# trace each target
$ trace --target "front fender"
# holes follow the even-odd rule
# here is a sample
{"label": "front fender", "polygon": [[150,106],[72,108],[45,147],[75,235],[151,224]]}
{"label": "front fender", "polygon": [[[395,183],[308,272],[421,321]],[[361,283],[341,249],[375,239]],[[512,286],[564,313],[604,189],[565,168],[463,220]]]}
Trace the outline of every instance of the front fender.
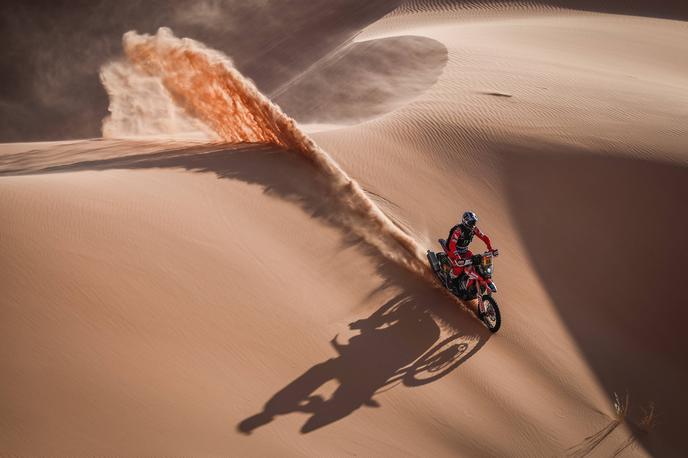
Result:
{"label": "front fender", "polygon": [[488,286],[491,291],[491,292],[495,293],[497,292],[497,288],[493,281],[489,280],[487,283]]}

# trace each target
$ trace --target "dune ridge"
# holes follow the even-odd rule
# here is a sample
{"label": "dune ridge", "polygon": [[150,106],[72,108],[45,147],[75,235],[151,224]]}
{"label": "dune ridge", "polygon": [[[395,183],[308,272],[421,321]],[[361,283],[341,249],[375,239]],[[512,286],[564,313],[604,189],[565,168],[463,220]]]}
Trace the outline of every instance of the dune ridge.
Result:
{"label": "dune ridge", "polygon": [[336,221],[375,248],[387,258],[418,274],[428,275],[422,247],[411,237],[394,224],[367,196],[358,183],[349,177],[333,159],[298,128],[295,122],[286,115],[233,66],[231,60],[221,52],[210,49],[198,41],[176,38],[169,28],[160,28],[156,35],[139,34],[133,31],[127,32],[122,39],[126,57],[141,71],[150,76],[158,77],[173,99],[185,112],[208,126],[224,141],[230,143],[261,143],[272,144],[299,154],[308,160],[330,180],[333,197],[349,211],[333,215]]}

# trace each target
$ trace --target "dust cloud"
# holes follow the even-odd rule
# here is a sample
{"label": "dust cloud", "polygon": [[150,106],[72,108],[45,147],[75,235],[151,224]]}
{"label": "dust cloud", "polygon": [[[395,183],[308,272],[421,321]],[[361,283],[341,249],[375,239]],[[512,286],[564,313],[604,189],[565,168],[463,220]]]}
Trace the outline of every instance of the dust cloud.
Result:
{"label": "dust cloud", "polygon": [[[183,110],[187,116],[199,121],[210,129],[223,141],[230,143],[261,143],[272,144],[301,155],[311,163],[327,178],[335,211],[328,217],[331,221],[344,227],[376,249],[385,257],[416,273],[424,274],[428,272],[422,247],[411,237],[394,224],[367,196],[360,186],[345,173],[332,158],[299,129],[296,123],[257,89],[255,85],[238,71],[227,56],[192,39],[175,37],[170,29],[161,27],[155,35],[141,34],[131,31],[123,36],[123,45],[125,56],[138,76],[120,76],[120,81],[157,79],[161,86],[157,88],[151,80],[146,83],[159,96],[158,101],[167,109],[168,99]],[[116,90],[126,88],[126,84],[116,85],[109,84],[108,89],[112,101],[124,100]],[[127,67],[104,69],[103,81],[109,81],[115,69],[121,71]],[[112,118],[105,122],[106,129],[114,123]]]}

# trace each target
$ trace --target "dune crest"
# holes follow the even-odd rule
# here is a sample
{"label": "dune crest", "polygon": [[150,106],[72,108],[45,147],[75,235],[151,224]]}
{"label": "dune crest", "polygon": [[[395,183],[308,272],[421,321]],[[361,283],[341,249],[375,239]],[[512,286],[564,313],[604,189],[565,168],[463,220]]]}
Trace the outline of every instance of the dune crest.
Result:
{"label": "dune crest", "polygon": [[332,189],[333,206],[337,211],[332,211],[329,219],[333,224],[341,225],[376,249],[387,258],[419,274],[427,274],[423,249],[415,240],[400,229],[370,200],[360,186],[345,173],[332,158],[299,129],[294,120],[288,117],[233,66],[231,59],[218,51],[213,50],[194,40],[175,37],[170,29],[161,27],[155,35],[139,34],[133,31],[127,32],[122,39],[125,55],[137,70],[160,80],[176,104],[192,117],[200,121],[214,131],[220,139],[229,143],[267,143],[298,153],[309,161],[327,177]]}

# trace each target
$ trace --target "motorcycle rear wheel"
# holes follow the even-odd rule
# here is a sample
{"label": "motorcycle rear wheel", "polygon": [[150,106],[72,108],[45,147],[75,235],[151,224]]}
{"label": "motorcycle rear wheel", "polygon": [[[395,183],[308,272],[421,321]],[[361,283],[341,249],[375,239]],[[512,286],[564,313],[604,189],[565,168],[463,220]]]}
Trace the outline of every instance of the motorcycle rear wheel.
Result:
{"label": "motorcycle rear wheel", "polygon": [[491,295],[487,294],[482,296],[483,304],[485,309],[485,313],[480,312],[480,318],[485,324],[490,331],[494,333],[498,331],[501,325],[501,316],[499,308],[496,302]]}

